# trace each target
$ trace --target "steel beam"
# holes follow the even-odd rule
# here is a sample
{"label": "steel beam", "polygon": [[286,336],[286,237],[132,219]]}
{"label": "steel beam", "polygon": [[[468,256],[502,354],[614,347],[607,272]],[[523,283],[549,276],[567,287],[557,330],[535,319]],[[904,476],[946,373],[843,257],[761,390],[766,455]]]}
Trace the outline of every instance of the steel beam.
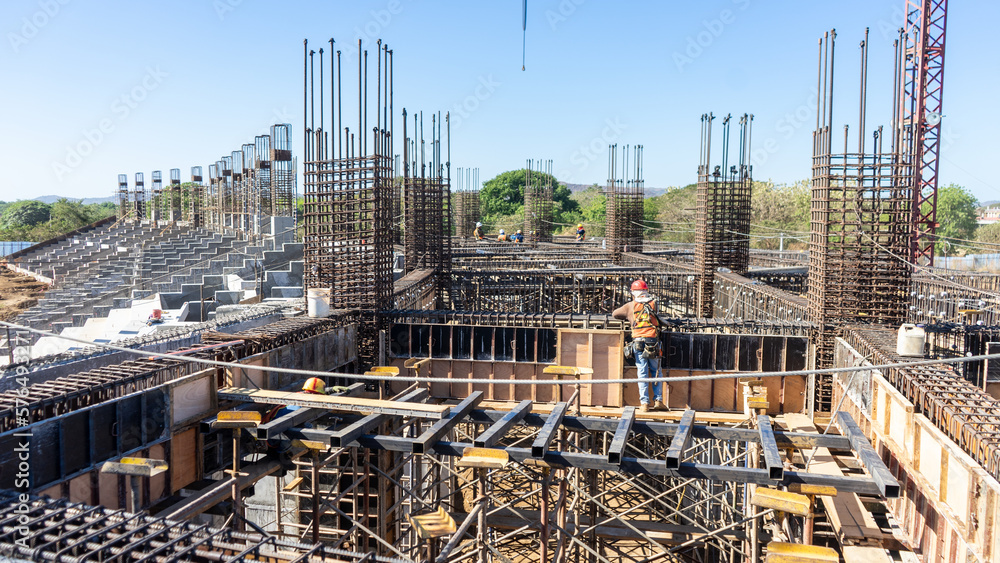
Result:
{"label": "steel beam", "polygon": [[669,469],[679,469],[685,452],[689,448],[692,437],[693,425],[695,417],[695,410],[687,409],[683,414],[679,424],[676,426],[676,430],[666,454],[666,467]]}
{"label": "steel beam", "polygon": [[759,435],[761,447],[765,463],[770,477],[775,480],[781,480],[783,475],[783,465],[776,441],[769,415],[758,415],[757,420],[757,428]]}
{"label": "steel beam", "polygon": [[533,457],[539,458],[543,457],[545,452],[556,435],[556,431],[561,425],[569,406],[568,402],[559,402],[547,417],[531,447]]}
{"label": "steel beam", "polygon": [[490,448],[495,445],[513,426],[521,421],[531,410],[533,403],[531,400],[523,400],[513,409],[504,415],[500,420],[495,423],[474,440],[474,447]]}
{"label": "steel beam", "polygon": [[624,409],[623,414],[619,422],[608,450],[607,458],[609,463],[620,464],[622,459],[625,446],[635,420],[635,407],[629,406]]}

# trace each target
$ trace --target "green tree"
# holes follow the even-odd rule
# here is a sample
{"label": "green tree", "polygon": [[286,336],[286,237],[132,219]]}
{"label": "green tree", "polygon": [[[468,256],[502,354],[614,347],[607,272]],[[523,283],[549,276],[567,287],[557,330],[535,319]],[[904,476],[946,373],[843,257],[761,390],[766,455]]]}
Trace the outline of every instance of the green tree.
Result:
{"label": "green tree", "polygon": [[31,227],[49,221],[51,208],[48,204],[33,200],[22,200],[11,204],[5,209],[0,217],[0,228],[18,228]]}
{"label": "green tree", "polygon": [[937,199],[937,221],[939,225],[936,230],[937,236],[943,238],[948,245],[937,243],[935,250],[935,254],[943,254],[949,247],[963,246],[963,242],[949,239],[959,239],[968,240],[973,238],[977,227],[976,212],[978,205],[977,199],[963,187],[955,184],[950,184],[939,189]]}
{"label": "green tree", "polygon": [[[525,177],[525,169],[504,172],[485,182],[480,192],[480,211],[487,223],[494,224],[499,222],[501,218],[523,213]],[[571,192],[565,185],[560,184],[555,177],[538,171],[532,171],[532,180],[543,185],[549,180],[554,187],[553,194],[553,203],[554,221],[561,222],[562,216],[579,210],[577,203],[570,198]]]}
{"label": "green tree", "polygon": [[51,205],[49,222],[51,226],[64,232],[74,230],[91,223],[91,216],[87,206],[82,205],[80,201],[71,201],[65,198],[62,198]]}
{"label": "green tree", "polygon": [[[978,227],[975,233],[975,240],[980,243],[994,245],[1000,245],[1000,223],[991,223],[993,224],[983,225]],[[982,252],[993,252],[989,250],[982,250]]]}

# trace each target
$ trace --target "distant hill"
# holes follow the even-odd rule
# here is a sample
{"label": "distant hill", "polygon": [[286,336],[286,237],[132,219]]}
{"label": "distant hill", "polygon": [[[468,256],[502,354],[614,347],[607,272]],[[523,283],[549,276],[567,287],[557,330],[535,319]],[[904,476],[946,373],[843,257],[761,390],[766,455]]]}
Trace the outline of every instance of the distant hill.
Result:
{"label": "distant hill", "polygon": [[[647,198],[659,196],[667,192],[668,188],[658,188],[644,187],[644,194]],[[592,187],[594,184],[578,184],[564,183],[565,186],[573,193],[584,191]],[[604,188],[604,184],[598,184],[599,188]]]}
{"label": "distant hill", "polygon": [[[111,203],[115,202],[115,198],[112,196],[101,198],[65,198],[70,201],[79,201],[83,204],[86,205],[98,203]],[[51,195],[44,196],[40,196],[33,199],[42,203],[51,204],[63,198],[65,196]]]}

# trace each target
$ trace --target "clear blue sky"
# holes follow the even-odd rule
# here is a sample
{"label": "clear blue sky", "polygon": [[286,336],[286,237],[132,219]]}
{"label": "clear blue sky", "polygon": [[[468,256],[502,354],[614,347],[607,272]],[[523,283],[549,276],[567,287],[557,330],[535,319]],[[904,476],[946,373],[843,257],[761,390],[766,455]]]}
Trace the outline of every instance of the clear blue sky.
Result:
{"label": "clear blue sky", "polygon": [[[465,110],[452,134],[452,166],[481,168],[481,180],[524,165],[526,158],[552,159],[558,179],[575,183],[605,183],[607,142],[644,145],[647,187],[681,186],[695,181],[701,113],[754,113],[755,178],[789,182],[809,178],[818,36],[833,27],[838,33],[835,124],[857,126],[858,44],[867,25],[871,30],[868,126],[889,125],[893,31],[902,24],[903,0],[840,0],[834,3],[793,0],[614,1],[582,0],[528,0],[527,71],[521,72],[521,2],[517,0],[478,2],[414,0],[275,2],[240,0],[89,2],[82,0],[11,0],[0,3],[3,149],[0,153],[0,198],[7,201],[52,194],[74,197],[112,196],[118,173],[146,172],[180,167],[185,181],[192,165],[206,166],[279,121],[292,122],[295,154],[300,154],[302,112],[302,39],[321,47],[332,36],[345,48],[361,34],[372,41],[381,36],[395,52],[395,110]],[[948,27],[941,183],[963,184],[981,200],[1000,199],[1000,180],[979,165],[995,161],[999,59],[993,41],[1000,3],[982,0],[951,2]],[[345,75],[355,69],[353,61],[344,63]]]}

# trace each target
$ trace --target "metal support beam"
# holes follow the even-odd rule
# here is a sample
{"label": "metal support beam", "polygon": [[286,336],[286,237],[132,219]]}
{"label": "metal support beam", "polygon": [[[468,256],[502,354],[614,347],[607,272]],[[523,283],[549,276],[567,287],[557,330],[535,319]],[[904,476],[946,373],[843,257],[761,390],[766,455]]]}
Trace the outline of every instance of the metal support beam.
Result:
{"label": "metal support beam", "polygon": [[556,431],[561,425],[569,406],[568,402],[561,402],[556,405],[548,416],[531,447],[533,457],[539,458],[543,457],[545,452],[556,435]]}
{"label": "metal support beam", "polygon": [[435,422],[431,427],[415,440],[413,442],[412,453],[419,454],[426,453],[428,445],[438,441],[459,422],[467,416],[483,399],[483,391],[475,391],[453,408],[448,416]]}
{"label": "metal support beam", "polygon": [[531,410],[533,403],[531,400],[522,400],[516,407],[506,414],[478,437],[474,441],[474,447],[488,448],[493,446],[515,425],[525,418],[525,417]]}
{"label": "metal support beam", "polygon": [[881,458],[871,445],[861,429],[850,416],[849,414],[843,411],[837,411],[836,416],[837,424],[843,434],[850,440],[851,444],[863,466],[868,472],[878,487],[883,497],[888,498],[895,498],[899,496],[900,486],[883,462]]}
{"label": "metal support beam", "polygon": [[689,448],[692,436],[693,424],[695,416],[695,410],[687,409],[683,414],[666,454],[666,467],[669,469],[679,469],[683,458],[684,452]]}
{"label": "metal support beam", "polygon": [[629,406],[624,409],[622,417],[615,432],[611,443],[608,450],[608,459],[609,463],[620,464],[626,443],[628,437],[635,421],[635,407]]}
{"label": "metal support beam", "polygon": [[[372,414],[361,419],[339,430],[333,432],[330,438],[330,446],[336,448],[350,446],[357,438],[375,428],[385,421],[389,419],[391,415],[383,414]],[[402,402],[421,402],[428,397],[429,393],[428,389],[417,389],[395,400]]]}
{"label": "metal support beam", "polygon": [[757,420],[757,427],[761,443],[761,448],[766,466],[771,479],[780,481],[783,477],[783,465],[774,434],[770,419],[768,415],[758,415]]}

